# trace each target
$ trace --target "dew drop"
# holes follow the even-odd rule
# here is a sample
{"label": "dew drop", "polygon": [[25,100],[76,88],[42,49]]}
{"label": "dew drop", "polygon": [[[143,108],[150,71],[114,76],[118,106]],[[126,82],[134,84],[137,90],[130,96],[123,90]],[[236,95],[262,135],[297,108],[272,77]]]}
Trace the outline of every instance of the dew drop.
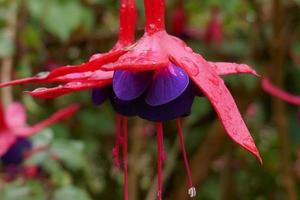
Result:
{"label": "dew drop", "polygon": [[156,29],[156,25],[155,24],[151,24],[148,26],[152,29]]}
{"label": "dew drop", "polygon": [[43,87],[42,88],[38,88],[32,91],[35,92],[41,92],[47,90],[47,88]]}
{"label": "dew drop", "polygon": [[197,76],[199,73],[199,69],[196,63],[189,58],[188,57],[184,57],[180,59],[180,62],[187,66],[190,71],[191,72],[193,76]]}
{"label": "dew drop", "polygon": [[219,86],[220,84],[220,83],[219,79],[212,77],[208,79],[210,80],[209,81],[216,86]]}
{"label": "dew drop", "polygon": [[51,73],[49,72],[41,72],[37,74],[36,77],[40,78],[41,79],[45,78]]}

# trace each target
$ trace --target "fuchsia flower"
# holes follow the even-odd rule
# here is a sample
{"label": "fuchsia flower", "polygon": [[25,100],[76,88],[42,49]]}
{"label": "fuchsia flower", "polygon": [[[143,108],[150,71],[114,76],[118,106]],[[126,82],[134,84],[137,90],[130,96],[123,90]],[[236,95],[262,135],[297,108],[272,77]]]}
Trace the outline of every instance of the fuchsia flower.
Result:
{"label": "fuchsia flower", "polygon": [[[12,103],[5,111],[0,104],[0,157],[3,157],[10,149],[13,146],[18,142],[25,147],[30,147],[30,144],[26,141],[24,139],[33,135],[37,133],[43,129],[57,122],[67,118],[71,116],[78,110],[79,106],[77,105],[72,105],[55,113],[47,119],[37,124],[30,127],[26,126],[26,114],[23,106],[19,103]],[[17,155],[16,159],[19,158]]]}
{"label": "fuchsia flower", "polygon": [[165,4],[164,0],[144,0],[146,15],[146,21],[145,34],[133,46],[136,17],[136,10],[134,0],[121,0],[120,13],[120,28],[119,41],[112,50],[107,53],[93,55],[89,62],[76,66],[67,66],[58,68],[51,72],[24,79],[14,81],[0,85],[4,86],[27,83],[38,83],[61,82],[66,84],[51,88],[40,88],[28,93],[32,96],[42,98],[54,98],[62,95],[81,90],[93,89],[92,98],[95,104],[100,105],[104,100],[109,99],[117,113],[116,145],[113,151],[116,166],[120,166],[119,156],[120,144],[123,151],[124,188],[124,198],[128,199],[127,150],[127,117],[134,116],[139,116],[145,119],[156,122],[158,154],[158,200],[162,199],[162,165],[165,158],[163,147],[163,121],[176,119],[179,137],[181,142],[185,164],[188,176],[189,193],[192,198],[197,194],[193,185],[191,176],[182,133],[180,118],[189,115],[194,98],[201,95],[206,96],[215,109],[228,135],[237,143],[256,156],[259,162],[263,162],[253,140],[240,114],[233,98],[220,76],[223,75],[243,73],[257,75],[255,71],[247,65],[241,64],[218,62],[207,62],[201,55],[197,54],[181,40],[168,34],[165,30],[164,18]]}

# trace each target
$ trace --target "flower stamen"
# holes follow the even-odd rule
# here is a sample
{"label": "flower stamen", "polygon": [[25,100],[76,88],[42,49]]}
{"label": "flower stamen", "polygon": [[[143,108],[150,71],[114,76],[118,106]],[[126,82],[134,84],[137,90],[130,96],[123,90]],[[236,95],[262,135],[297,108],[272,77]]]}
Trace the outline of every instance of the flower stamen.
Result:
{"label": "flower stamen", "polygon": [[158,176],[158,180],[157,178],[158,184],[157,192],[158,196],[158,200],[162,200],[162,169],[164,157],[163,142],[163,126],[161,122],[160,122],[156,124],[157,134],[157,154]]}
{"label": "flower stamen", "polygon": [[123,121],[122,119],[123,125],[122,129],[123,135],[122,133],[123,139],[123,144],[122,142],[123,148],[123,161],[124,179],[124,200],[128,200],[128,195],[129,197],[128,190],[128,170],[127,159],[128,141],[127,135],[128,121],[127,117],[122,117]]}
{"label": "flower stamen", "polygon": [[188,193],[190,196],[192,198],[196,196],[196,190],[193,184],[190,168],[186,152],[186,150],[183,135],[182,130],[181,123],[180,119],[177,119],[176,122],[177,127],[178,131],[178,135],[179,137],[182,150],[183,157],[187,175],[188,177],[188,182],[189,188]]}

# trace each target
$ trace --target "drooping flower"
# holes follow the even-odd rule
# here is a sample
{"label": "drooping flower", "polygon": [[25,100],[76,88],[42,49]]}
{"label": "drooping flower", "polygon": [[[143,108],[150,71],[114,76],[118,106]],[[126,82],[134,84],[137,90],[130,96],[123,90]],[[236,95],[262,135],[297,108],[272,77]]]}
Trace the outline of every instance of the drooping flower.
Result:
{"label": "drooping flower", "polygon": [[119,153],[121,147],[123,151],[124,186],[124,198],[128,199],[127,150],[127,117],[134,116],[139,116],[145,119],[156,122],[157,133],[158,163],[158,200],[162,199],[162,167],[165,156],[163,148],[163,121],[176,119],[179,137],[183,152],[184,161],[188,176],[189,193],[192,198],[197,194],[193,185],[183,138],[180,118],[189,115],[194,98],[201,95],[206,96],[215,109],[228,135],[237,143],[256,156],[261,163],[261,158],[253,140],[240,114],[233,98],[220,75],[243,73],[257,75],[255,71],[248,66],[241,64],[218,62],[208,62],[190,48],[181,40],[168,34],[165,30],[164,21],[165,0],[144,0],[147,21],[144,36],[133,45],[135,20],[136,14],[134,0],[122,0],[121,4],[119,41],[113,50],[108,53],[94,55],[90,61],[78,66],[69,66],[58,68],[52,72],[25,79],[15,81],[0,85],[3,86],[33,82],[34,83],[63,82],[65,85],[52,88],[40,88],[28,93],[35,97],[46,98],[52,98],[76,91],[89,89],[93,89],[92,98],[94,103],[100,105],[108,98],[117,112],[116,145],[113,151],[116,166],[120,166]]}
{"label": "drooping flower", "polygon": [[0,157],[3,163],[7,165],[18,165],[22,163],[24,159],[24,153],[32,148],[30,141],[27,138],[36,134],[45,128],[55,123],[65,119],[73,115],[79,109],[79,105],[72,105],[57,112],[51,116],[47,119],[32,126],[27,126],[26,121],[26,115],[24,107],[19,103],[12,103],[7,109],[3,109],[2,105],[0,105]]}

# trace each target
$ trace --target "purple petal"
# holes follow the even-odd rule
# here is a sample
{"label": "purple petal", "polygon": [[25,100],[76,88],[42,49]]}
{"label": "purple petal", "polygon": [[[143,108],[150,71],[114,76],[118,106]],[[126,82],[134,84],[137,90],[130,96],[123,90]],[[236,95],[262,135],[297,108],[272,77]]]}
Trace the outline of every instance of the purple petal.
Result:
{"label": "purple petal", "polygon": [[110,99],[112,106],[116,112],[124,116],[131,117],[137,116],[138,111],[140,108],[141,102],[143,101],[141,97],[131,101],[124,101],[115,96],[113,97],[110,98]]}
{"label": "purple petal", "polygon": [[173,64],[169,65],[169,66],[156,71],[154,77],[154,79],[149,90],[145,99],[146,103],[150,105],[151,106],[157,106],[165,104],[172,101],[178,97],[185,91],[189,84],[189,78],[187,74],[180,68]]}
{"label": "purple petal", "polygon": [[93,89],[92,92],[92,96],[91,94],[93,104],[97,106],[99,106],[105,102],[109,97],[112,94],[112,90],[111,86],[108,86],[108,87]]}
{"label": "purple petal", "polygon": [[190,86],[184,92],[184,93],[174,100],[166,104],[157,106],[151,106],[144,102],[144,104],[140,106],[139,112],[138,115],[139,116],[144,119],[151,121],[156,121],[154,122],[172,120],[180,117],[184,117],[189,115],[191,111],[191,109],[195,95],[191,83]]}
{"label": "purple petal", "polygon": [[142,95],[146,90],[150,84],[152,80],[152,77],[153,73],[149,71],[141,72],[118,71],[116,71],[114,75],[113,82],[113,89],[117,97],[122,100],[126,101],[130,101],[135,99]]}

